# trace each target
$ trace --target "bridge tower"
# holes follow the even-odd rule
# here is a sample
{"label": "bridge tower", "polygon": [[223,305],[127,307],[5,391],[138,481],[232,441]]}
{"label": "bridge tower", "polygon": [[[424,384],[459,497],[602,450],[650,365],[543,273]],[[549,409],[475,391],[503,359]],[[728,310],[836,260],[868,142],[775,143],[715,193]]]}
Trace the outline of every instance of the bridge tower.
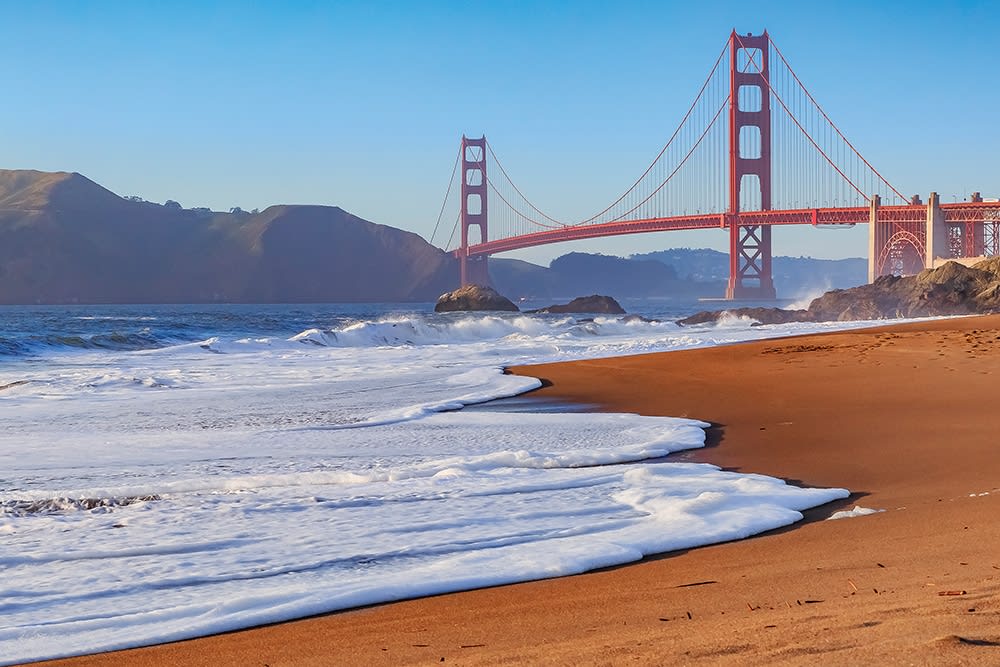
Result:
{"label": "bridge tower", "polygon": [[486,162],[486,136],[476,139],[468,138],[462,135],[461,154],[462,169],[460,222],[461,226],[461,245],[459,251],[461,286],[476,285],[489,286],[488,255],[469,257],[469,227],[478,226],[480,238],[478,244],[488,241],[488,220]]}
{"label": "bridge tower", "polygon": [[760,210],[771,210],[771,118],[769,76],[769,34],[738,36],[734,29],[730,37],[729,166],[729,206],[727,215],[730,234],[730,267],[726,299],[773,299],[776,295],[772,275],[771,227],[767,225],[746,225],[740,223],[741,194],[746,190],[759,189]]}

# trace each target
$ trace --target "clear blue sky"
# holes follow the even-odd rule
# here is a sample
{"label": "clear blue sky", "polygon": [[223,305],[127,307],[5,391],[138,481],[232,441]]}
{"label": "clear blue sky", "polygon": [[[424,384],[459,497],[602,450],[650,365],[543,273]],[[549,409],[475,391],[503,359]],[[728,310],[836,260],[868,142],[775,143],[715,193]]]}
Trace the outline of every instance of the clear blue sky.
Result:
{"label": "clear blue sky", "polygon": [[[767,29],[807,86],[860,151],[905,193],[941,192],[946,202],[974,190],[1000,196],[1000,53],[996,40],[1000,9],[992,2],[792,2],[271,2],[66,2],[0,3],[0,167],[78,171],[120,194],[224,210],[294,202],[338,205],[364,218],[430,236],[461,134],[486,134],[520,187],[541,207],[567,219],[588,214],[611,202],[643,170],[678,123],[731,30],[756,33]],[[722,231],[647,235],[544,247],[515,255],[539,262],[572,250],[622,254],[680,246],[725,248]],[[776,253],[825,257],[858,256],[866,253],[865,229],[846,231],[779,229],[775,234]]]}

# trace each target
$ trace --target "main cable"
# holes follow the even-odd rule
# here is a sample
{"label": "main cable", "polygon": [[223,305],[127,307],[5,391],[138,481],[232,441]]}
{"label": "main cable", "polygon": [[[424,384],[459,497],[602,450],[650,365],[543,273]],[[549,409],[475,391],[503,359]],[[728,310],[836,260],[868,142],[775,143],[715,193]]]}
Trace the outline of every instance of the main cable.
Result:
{"label": "main cable", "polygon": [[[429,243],[432,245],[445,210],[455,178],[455,176],[461,156],[461,146],[457,153],[451,176],[449,180],[448,186],[442,206]],[[451,241],[449,239],[449,246]]]}
{"label": "main cable", "polygon": [[905,202],[906,198],[890,183],[885,179],[877,169],[868,162],[839,129],[833,121],[829,117],[797,76],[785,57],[768,34],[769,42],[783,62],[788,71],[809,99],[815,106],[840,137],[877,177],[901,199]]}

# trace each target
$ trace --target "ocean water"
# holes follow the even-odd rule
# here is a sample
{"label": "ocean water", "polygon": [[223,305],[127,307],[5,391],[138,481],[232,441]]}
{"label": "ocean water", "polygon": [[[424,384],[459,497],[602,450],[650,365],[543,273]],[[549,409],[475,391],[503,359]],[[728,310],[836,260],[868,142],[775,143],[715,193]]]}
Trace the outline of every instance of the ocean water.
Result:
{"label": "ocean water", "polygon": [[426,305],[0,307],[0,664],[164,642],[378,602],[561,575],[638,560],[645,555],[739,538],[793,523],[804,510],[848,495],[844,489],[802,489],[765,476],[725,472],[711,465],[662,460],[671,452],[703,446],[705,422],[594,412],[579,407],[487,402],[536,389],[538,380],[502,374],[506,365],[690,348],[866,324],[754,326],[736,317],[711,326],[680,328],[671,319],[701,309],[699,303],[627,302],[628,310],[662,321],[627,321],[622,318],[508,314],[436,314]]}

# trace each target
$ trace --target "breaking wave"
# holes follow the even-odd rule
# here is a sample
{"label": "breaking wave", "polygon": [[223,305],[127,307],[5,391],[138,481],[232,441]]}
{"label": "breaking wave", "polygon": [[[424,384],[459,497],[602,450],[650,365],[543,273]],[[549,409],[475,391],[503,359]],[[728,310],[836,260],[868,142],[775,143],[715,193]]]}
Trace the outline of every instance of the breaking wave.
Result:
{"label": "breaking wave", "polygon": [[34,515],[43,515],[62,514],[79,511],[108,511],[114,508],[122,507],[142,502],[160,500],[160,496],[154,495],[93,498],[56,497],[39,499],[16,499],[0,500],[0,515],[8,515],[18,517]]}
{"label": "breaking wave", "polygon": [[238,332],[221,330],[205,336],[165,321],[155,329],[148,327],[132,332],[108,331],[85,334],[49,333],[0,338],[0,356],[36,356],[51,352],[94,351],[122,352],[151,350],[196,344],[210,352],[248,351],[254,347],[272,347],[295,344],[342,348],[360,348],[465,344],[507,339],[524,340],[536,338],[575,339],[592,339],[596,337],[677,331],[678,327],[673,323],[634,317],[611,317],[579,318],[568,316],[540,316],[523,314],[514,316],[480,315],[445,316],[433,314],[410,315],[339,322],[330,327],[311,327],[291,336],[287,334],[260,338],[245,337]]}
{"label": "breaking wave", "polygon": [[289,339],[296,342],[331,347],[413,346],[484,342],[509,338],[591,338],[599,336],[612,336],[643,331],[676,331],[679,327],[674,323],[632,318],[598,317],[594,318],[519,316],[509,317],[482,315],[456,319],[409,317],[357,322],[338,328],[323,330],[316,328],[305,330]]}

